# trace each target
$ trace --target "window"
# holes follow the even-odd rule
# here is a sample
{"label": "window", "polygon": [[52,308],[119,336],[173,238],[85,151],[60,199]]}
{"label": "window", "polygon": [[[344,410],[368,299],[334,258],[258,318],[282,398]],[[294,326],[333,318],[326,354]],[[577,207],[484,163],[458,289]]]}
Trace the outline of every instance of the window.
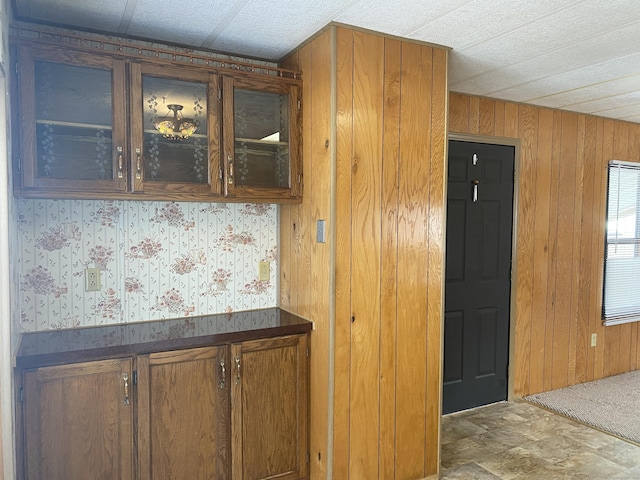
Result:
{"label": "window", "polygon": [[603,320],[605,325],[610,325],[640,320],[640,163],[609,161],[608,172],[607,214],[606,224],[603,306]]}

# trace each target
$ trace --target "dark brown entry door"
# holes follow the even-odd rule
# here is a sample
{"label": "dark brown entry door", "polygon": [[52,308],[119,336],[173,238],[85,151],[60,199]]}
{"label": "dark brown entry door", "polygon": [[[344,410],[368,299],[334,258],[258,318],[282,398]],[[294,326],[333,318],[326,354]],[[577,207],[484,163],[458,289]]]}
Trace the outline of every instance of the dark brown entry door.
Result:
{"label": "dark brown entry door", "polygon": [[512,228],[513,219],[514,147],[450,140],[449,145],[448,166],[447,225],[444,346],[443,413],[449,413],[503,400],[507,398],[507,373],[508,363]]}

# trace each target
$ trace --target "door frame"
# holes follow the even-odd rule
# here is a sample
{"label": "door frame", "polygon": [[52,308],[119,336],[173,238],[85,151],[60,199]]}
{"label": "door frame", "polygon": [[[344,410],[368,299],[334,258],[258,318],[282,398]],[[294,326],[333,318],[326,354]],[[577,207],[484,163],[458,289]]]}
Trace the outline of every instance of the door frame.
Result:
{"label": "door frame", "polygon": [[[508,369],[507,400],[512,401],[514,397],[514,379],[515,345],[517,293],[518,292],[517,275],[518,258],[517,241],[519,184],[520,162],[520,138],[515,138],[459,133],[448,133],[446,145],[447,173],[448,171],[448,146],[450,140],[508,146],[514,147],[514,178],[513,201],[512,234],[511,245],[512,249],[511,260],[511,278],[509,317]],[[441,353],[441,368],[444,368],[444,349]],[[448,194],[447,182],[445,178],[446,197]],[[441,321],[444,322],[444,314]],[[446,230],[446,219],[445,221],[445,232]],[[444,324],[442,330],[444,335]]]}

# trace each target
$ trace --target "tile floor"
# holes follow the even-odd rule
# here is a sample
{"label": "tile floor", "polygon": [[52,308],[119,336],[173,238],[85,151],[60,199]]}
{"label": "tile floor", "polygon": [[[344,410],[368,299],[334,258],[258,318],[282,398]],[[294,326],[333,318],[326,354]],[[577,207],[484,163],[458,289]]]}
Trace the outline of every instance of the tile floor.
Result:
{"label": "tile floor", "polygon": [[504,402],[444,416],[442,430],[441,478],[451,480],[542,480],[565,479],[606,480],[640,480],[640,447],[525,402]]}

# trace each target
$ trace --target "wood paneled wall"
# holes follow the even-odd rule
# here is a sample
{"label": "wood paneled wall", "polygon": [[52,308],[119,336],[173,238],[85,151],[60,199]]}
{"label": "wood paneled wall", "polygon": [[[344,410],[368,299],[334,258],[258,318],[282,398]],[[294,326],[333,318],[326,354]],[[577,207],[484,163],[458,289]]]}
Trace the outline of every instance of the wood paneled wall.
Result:
{"label": "wood paneled wall", "polygon": [[[640,330],[637,323],[605,327],[601,323],[601,300],[606,200],[606,166],[610,159],[640,161],[640,125],[592,116],[451,93],[449,103],[449,132],[520,139],[517,203],[517,235],[515,257],[516,288],[514,357],[516,362],[512,367],[514,394],[520,396],[563,387],[637,369],[640,361]],[[597,346],[590,347],[592,333],[597,334]]]}
{"label": "wood paneled wall", "polygon": [[332,136],[332,93],[331,88],[332,66],[332,31],[328,30],[290,56],[284,64],[290,68],[295,68],[303,72],[302,120],[303,154],[303,202],[298,205],[281,205],[280,210],[280,306],[314,322],[314,330],[311,336],[310,383],[310,470],[312,479],[328,479],[330,403],[329,403],[333,344],[332,301],[334,278],[333,270],[334,262],[332,253],[334,242],[328,233],[326,243],[316,243],[316,221],[326,220],[326,231],[331,232],[334,224],[331,217],[332,167],[333,158],[329,143]]}
{"label": "wood paneled wall", "polygon": [[[437,474],[439,461],[444,244],[447,89],[447,50],[334,25],[296,51],[284,65],[303,71],[304,203],[282,206],[280,248],[281,306],[313,320],[311,372],[311,478],[359,479],[415,479]],[[327,220],[327,244],[316,243],[315,228],[317,219]]]}

